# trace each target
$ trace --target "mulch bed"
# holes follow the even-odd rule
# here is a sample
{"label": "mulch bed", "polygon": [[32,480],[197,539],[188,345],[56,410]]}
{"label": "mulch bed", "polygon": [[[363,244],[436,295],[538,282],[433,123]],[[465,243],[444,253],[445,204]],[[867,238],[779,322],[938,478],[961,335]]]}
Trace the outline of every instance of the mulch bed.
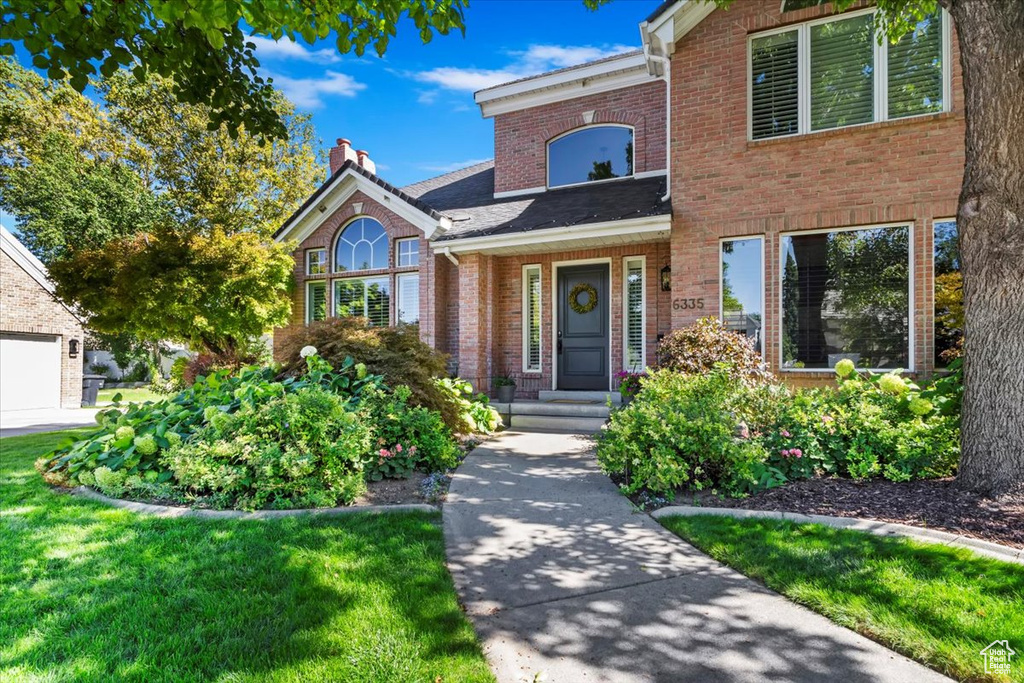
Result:
{"label": "mulch bed", "polygon": [[834,516],[863,518],[942,530],[1024,549],[1024,492],[996,499],[986,499],[960,489],[951,478],[898,483],[885,480],[855,481],[851,480],[818,478],[796,482],[755,494],[747,498],[722,498],[705,492],[677,494],[676,502],[680,504],[791,512]]}
{"label": "mulch bed", "polygon": [[367,492],[355,501],[355,506],[368,505],[389,505],[426,502],[420,490],[421,481],[428,475],[419,471],[415,471],[406,479],[385,479],[374,482],[367,482]]}

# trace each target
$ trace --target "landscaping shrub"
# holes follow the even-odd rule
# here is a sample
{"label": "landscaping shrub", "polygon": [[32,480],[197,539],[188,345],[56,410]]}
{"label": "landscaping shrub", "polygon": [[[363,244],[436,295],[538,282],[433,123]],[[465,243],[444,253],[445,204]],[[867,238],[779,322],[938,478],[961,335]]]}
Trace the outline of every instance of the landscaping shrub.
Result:
{"label": "landscaping shrub", "polygon": [[315,347],[321,357],[334,365],[348,357],[366,365],[370,373],[381,375],[390,387],[404,385],[410,388],[412,403],[439,412],[451,430],[460,433],[471,431],[470,426],[463,421],[459,408],[447,393],[434,381],[447,375],[446,356],[420,341],[417,326],[373,327],[363,318],[331,318],[324,321],[315,322],[291,334],[281,346],[281,359],[285,376],[296,376],[304,371],[305,364],[300,355],[301,349],[308,346]]}
{"label": "landscaping shrub", "polygon": [[658,348],[659,367],[687,374],[701,374],[711,372],[718,363],[729,364],[729,373],[749,383],[771,382],[771,375],[766,369],[760,353],[756,348],[753,339],[728,330],[719,318],[705,317],[687,327],[670,332],[662,341]]}
{"label": "landscaping shrub", "polygon": [[728,493],[738,493],[749,488],[755,463],[763,462],[767,456],[760,444],[744,433],[744,423],[739,409],[745,395],[751,391],[743,382],[732,376],[728,368],[720,366],[705,374],[687,375],[667,370],[660,370],[641,380],[642,391],[628,406],[613,413],[608,428],[599,438],[597,453],[598,462],[604,471],[624,475],[623,489],[627,494],[646,489],[654,492],[669,493],[682,486],[698,489],[713,488]]}
{"label": "landscaping shrub", "polygon": [[370,429],[344,398],[318,385],[311,385],[260,403],[246,403],[233,414],[217,411],[193,439],[171,448],[161,457],[180,485],[190,493],[207,498],[219,507],[258,509],[268,506],[288,508],[321,507],[349,504],[364,490],[363,461],[370,447]]}
{"label": "landscaping shrub", "polygon": [[460,378],[440,378],[435,381],[441,389],[454,404],[457,408],[460,418],[468,427],[471,432],[490,433],[495,431],[503,424],[499,412],[489,405],[489,398],[481,392],[473,396],[471,383]]}
{"label": "landscaping shrub", "polygon": [[458,447],[452,434],[437,412],[410,403],[411,392],[408,387],[400,386],[390,393],[378,389],[367,393],[364,405],[365,422],[370,425],[373,449],[367,464],[368,479],[375,480],[383,478],[406,478],[416,466],[428,472],[442,471],[454,467],[458,462]]}

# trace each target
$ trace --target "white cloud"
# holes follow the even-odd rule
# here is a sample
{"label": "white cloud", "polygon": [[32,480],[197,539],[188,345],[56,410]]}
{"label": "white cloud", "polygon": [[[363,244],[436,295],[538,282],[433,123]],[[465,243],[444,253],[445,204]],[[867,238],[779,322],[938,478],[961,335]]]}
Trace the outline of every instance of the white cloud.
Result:
{"label": "white cloud", "polygon": [[323,64],[330,64],[339,62],[342,57],[333,49],[319,49],[315,50],[299,44],[285,37],[278,41],[268,38],[257,36],[249,36],[248,40],[256,45],[255,55],[260,59],[275,60],[292,60]]}
{"label": "white cloud", "polygon": [[435,103],[440,94],[439,90],[434,89],[434,90],[418,90],[417,102],[420,104],[429,105]]}
{"label": "white cloud", "polygon": [[418,167],[423,170],[438,173],[447,173],[482,163],[491,159],[472,159],[463,161],[455,162],[444,164],[419,164]]}
{"label": "white cloud", "polygon": [[324,96],[353,97],[368,86],[345,74],[328,70],[321,77],[311,78],[296,78],[280,75],[271,75],[275,87],[283,92],[298,108],[307,110],[316,109],[324,105]]}
{"label": "white cloud", "polygon": [[525,51],[511,52],[512,62],[500,69],[486,69],[455,67],[440,67],[412,74],[416,80],[450,90],[470,92],[560,68],[577,65],[634,50],[635,46],[622,45],[590,46],[570,46],[537,44],[529,46]]}

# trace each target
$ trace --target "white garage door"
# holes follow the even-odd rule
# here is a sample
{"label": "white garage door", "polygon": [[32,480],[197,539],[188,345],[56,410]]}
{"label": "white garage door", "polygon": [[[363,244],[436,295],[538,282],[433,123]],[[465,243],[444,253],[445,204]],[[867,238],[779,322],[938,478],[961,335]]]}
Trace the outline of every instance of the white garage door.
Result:
{"label": "white garage door", "polygon": [[16,335],[7,333],[0,335],[0,411],[25,410],[39,408],[60,407],[61,347],[59,337],[35,335]]}

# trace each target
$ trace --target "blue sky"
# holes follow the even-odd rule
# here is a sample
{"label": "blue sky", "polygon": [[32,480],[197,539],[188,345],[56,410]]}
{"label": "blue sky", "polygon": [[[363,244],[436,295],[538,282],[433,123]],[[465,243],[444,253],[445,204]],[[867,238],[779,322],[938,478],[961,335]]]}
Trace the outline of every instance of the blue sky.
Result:
{"label": "blue sky", "polygon": [[434,36],[433,41],[423,46],[412,23],[402,23],[384,58],[337,54],[330,39],[313,46],[257,39],[257,51],[264,72],[303,110],[310,112],[325,149],[338,137],[349,138],[357,149],[368,149],[380,175],[396,185],[403,185],[493,157],[493,122],[482,119],[472,93],[482,87],[640,47],[638,24],[658,5],[657,0],[616,0],[593,13],[585,9],[581,0],[476,0],[466,12],[467,35]]}

